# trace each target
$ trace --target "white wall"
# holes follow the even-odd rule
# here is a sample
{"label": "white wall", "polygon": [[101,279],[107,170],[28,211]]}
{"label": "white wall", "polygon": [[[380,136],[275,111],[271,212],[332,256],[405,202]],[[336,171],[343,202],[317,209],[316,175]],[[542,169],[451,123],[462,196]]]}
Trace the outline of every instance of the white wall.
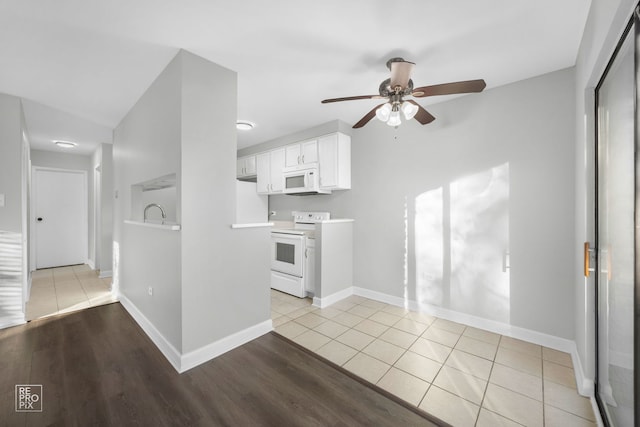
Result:
{"label": "white wall", "polygon": [[[229,226],[235,221],[236,91],[236,73],[184,51],[180,51],[115,130],[113,153],[116,199],[114,205],[114,283],[126,299],[132,303],[147,331],[161,336],[155,343],[166,341],[174,348],[165,354],[179,370],[192,366],[242,343],[242,339],[228,337],[258,325],[270,322],[269,301],[269,228],[234,230]],[[182,228],[178,232],[149,228],[122,223],[131,217],[131,185],[173,173],[177,174],[177,200],[176,219]],[[148,286],[153,286],[153,297],[147,294]]]}
{"label": "white wall", "polygon": [[183,107],[181,187],[182,231],[182,265],[183,349],[185,354],[270,319],[269,262],[269,229],[231,229],[230,225],[235,222],[236,196],[236,158],[237,80],[236,73],[187,52],[182,52],[183,68]]}
{"label": "white wall", "polygon": [[0,208],[0,293],[2,297],[0,303],[0,328],[6,327],[25,322],[24,316],[25,262],[24,235],[27,231],[24,220],[23,186],[24,170],[25,165],[23,161],[23,138],[26,131],[24,127],[24,118],[20,99],[12,96],[0,94],[0,193],[5,195],[5,206]]}
{"label": "white wall", "polygon": [[93,195],[94,198],[99,198],[94,205],[98,207],[99,211],[98,215],[94,215],[100,223],[94,224],[98,241],[95,247],[95,266],[100,272],[101,277],[109,276],[112,272],[113,232],[113,162],[112,158],[113,146],[109,143],[101,143],[91,157],[92,170],[91,174],[95,177],[96,172],[95,168],[99,168],[100,180],[99,184],[100,186],[98,193]]}
{"label": "white wall", "polygon": [[[181,105],[181,62],[177,56],[167,66],[121,122],[114,131],[113,155],[114,187],[117,197],[114,201],[113,233],[114,245],[114,283],[120,293],[133,303],[173,347],[180,351],[182,347],[181,269],[180,233],[146,228],[122,223],[131,217],[131,185],[180,171]],[[148,287],[153,287],[153,296],[148,295]]]}
{"label": "white wall", "polygon": [[21,120],[20,99],[9,95],[0,94],[0,118],[1,122],[0,131],[0,194],[5,194],[5,206],[0,208],[0,230],[15,232],[21,232],[22,223],[21,218],[21,142],[22,138],[21,131]]}
{"label": "white wall", "polygon": [[594,140],[595,134],[594,99],[595,89],[633,11],[636,1],[628,0],[609,1],[599,0],[592,0],[589,14],[576,63],[576,135],[574,156],[577,167],[575,176],[576,214],[574,221],[575,232],[574,249],[576,255],[574,259],[575,325],[575,340],[580,360],[585,376],[584,384],[579,384],[584,393],[592,391],[595,375],[595,285],[593,277],[585,280],[583,273],[582,244],[586,241],[594,242],[595,232],[594,214],[595,210],[595,163]]}
{"label": "white wall", "polygon": [[[288,219],[291,210],[329,210],[334,217],[354,218],[354,282],[356,286],[421,303],[428,303],[457,311],[562,338],[574,339],[574,226],[574,72],[571,68],[546,75],[430,106],[428,110],[437,118],[432,124],[423,127],[414,121],[402,124],[397,130],[375,120],[352,134],[352,190],[325,196],[270,196],[270,209],[277,212],[276,219]],[[511,269],[502,273],[501,251],[509,248]]]}

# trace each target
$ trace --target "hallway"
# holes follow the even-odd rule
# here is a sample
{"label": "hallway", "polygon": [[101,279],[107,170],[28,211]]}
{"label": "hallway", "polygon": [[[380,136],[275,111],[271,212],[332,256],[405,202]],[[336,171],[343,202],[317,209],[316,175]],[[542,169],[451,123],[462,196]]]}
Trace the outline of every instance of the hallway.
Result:
{"label": "hallway", "polygon": [[97,271],[93,270],[86,264],[37,270],[32,273],[32,285],[30,298],[26,305],[26,320],[28,321],[48,316],[70,312],[101,305],[116,301],[111,292],[111,278],[99,279]]}

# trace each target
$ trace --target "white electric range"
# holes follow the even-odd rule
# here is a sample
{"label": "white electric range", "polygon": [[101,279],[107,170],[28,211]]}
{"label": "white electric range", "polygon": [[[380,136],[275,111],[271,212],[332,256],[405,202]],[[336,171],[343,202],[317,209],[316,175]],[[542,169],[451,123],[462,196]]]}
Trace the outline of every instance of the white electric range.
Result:
{"label": "white electric range", "polygon": [[314,294],[315,244],[315,228],[317,223],[330,219],[330,212],[310,212],[292,211],[293,222],[291,227],[272,229],[271,236],[272,241],[271,258],[271,288],[302,298]]}

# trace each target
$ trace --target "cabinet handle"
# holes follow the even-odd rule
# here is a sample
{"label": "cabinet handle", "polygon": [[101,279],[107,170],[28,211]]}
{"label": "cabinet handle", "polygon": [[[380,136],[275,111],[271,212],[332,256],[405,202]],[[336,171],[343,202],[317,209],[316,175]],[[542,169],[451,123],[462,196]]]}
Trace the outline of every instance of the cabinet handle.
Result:
{"label": "cabinet handle", "polygon": [[304,155],[302,155],[302,162],[304,165],[305,160],[304,162]]}
{"label": "cabinet handle", "polygon": [[305,258],[308,258],[308,250],[309,249],[305,248]]}
{"label": "cabinet handle", "polygon": [[297,164],[300,164],[300,155],[298,155],[297,158]]}

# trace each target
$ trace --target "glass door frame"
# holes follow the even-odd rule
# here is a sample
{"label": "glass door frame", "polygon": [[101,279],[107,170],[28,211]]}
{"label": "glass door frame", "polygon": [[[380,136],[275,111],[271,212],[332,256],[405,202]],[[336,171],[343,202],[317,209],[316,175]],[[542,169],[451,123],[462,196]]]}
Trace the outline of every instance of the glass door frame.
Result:
{"label": "glass door frame", "polygon": [[640,424],[640,380],[638,374],[640,366],[640,264],[637,260],[640,253],[640,233],[636,231],[640,225],[640,161],[640,151],[639,147],[640,135],[639,111],[640,99],[639,89],[640,73],[640,59],[638,51],[640,47],[640,6],[636,6],[633,15],[629,20],[616,46],[594,91],[595,99],[594,107],[595,139],[594,155],[595,201],[594,205],[595,269],[594,281],[595,285],[595,372],[594,395],[603,422],[607,427],[611,427],[610,421],[606,416],[605,404],[600,397],[599,382],[600,349],[599,344],[599,303],[599,280],[600,262],[598,254],[599,242],[599,146],[599,91],[627,37],[633,37],[635,87],[634,113],[634,177],[635,185],[634,194],[634,287],[633,340],[634,358],[633,362],[634,370],[633,388],[634,392],[634,422],[636,426]]}

